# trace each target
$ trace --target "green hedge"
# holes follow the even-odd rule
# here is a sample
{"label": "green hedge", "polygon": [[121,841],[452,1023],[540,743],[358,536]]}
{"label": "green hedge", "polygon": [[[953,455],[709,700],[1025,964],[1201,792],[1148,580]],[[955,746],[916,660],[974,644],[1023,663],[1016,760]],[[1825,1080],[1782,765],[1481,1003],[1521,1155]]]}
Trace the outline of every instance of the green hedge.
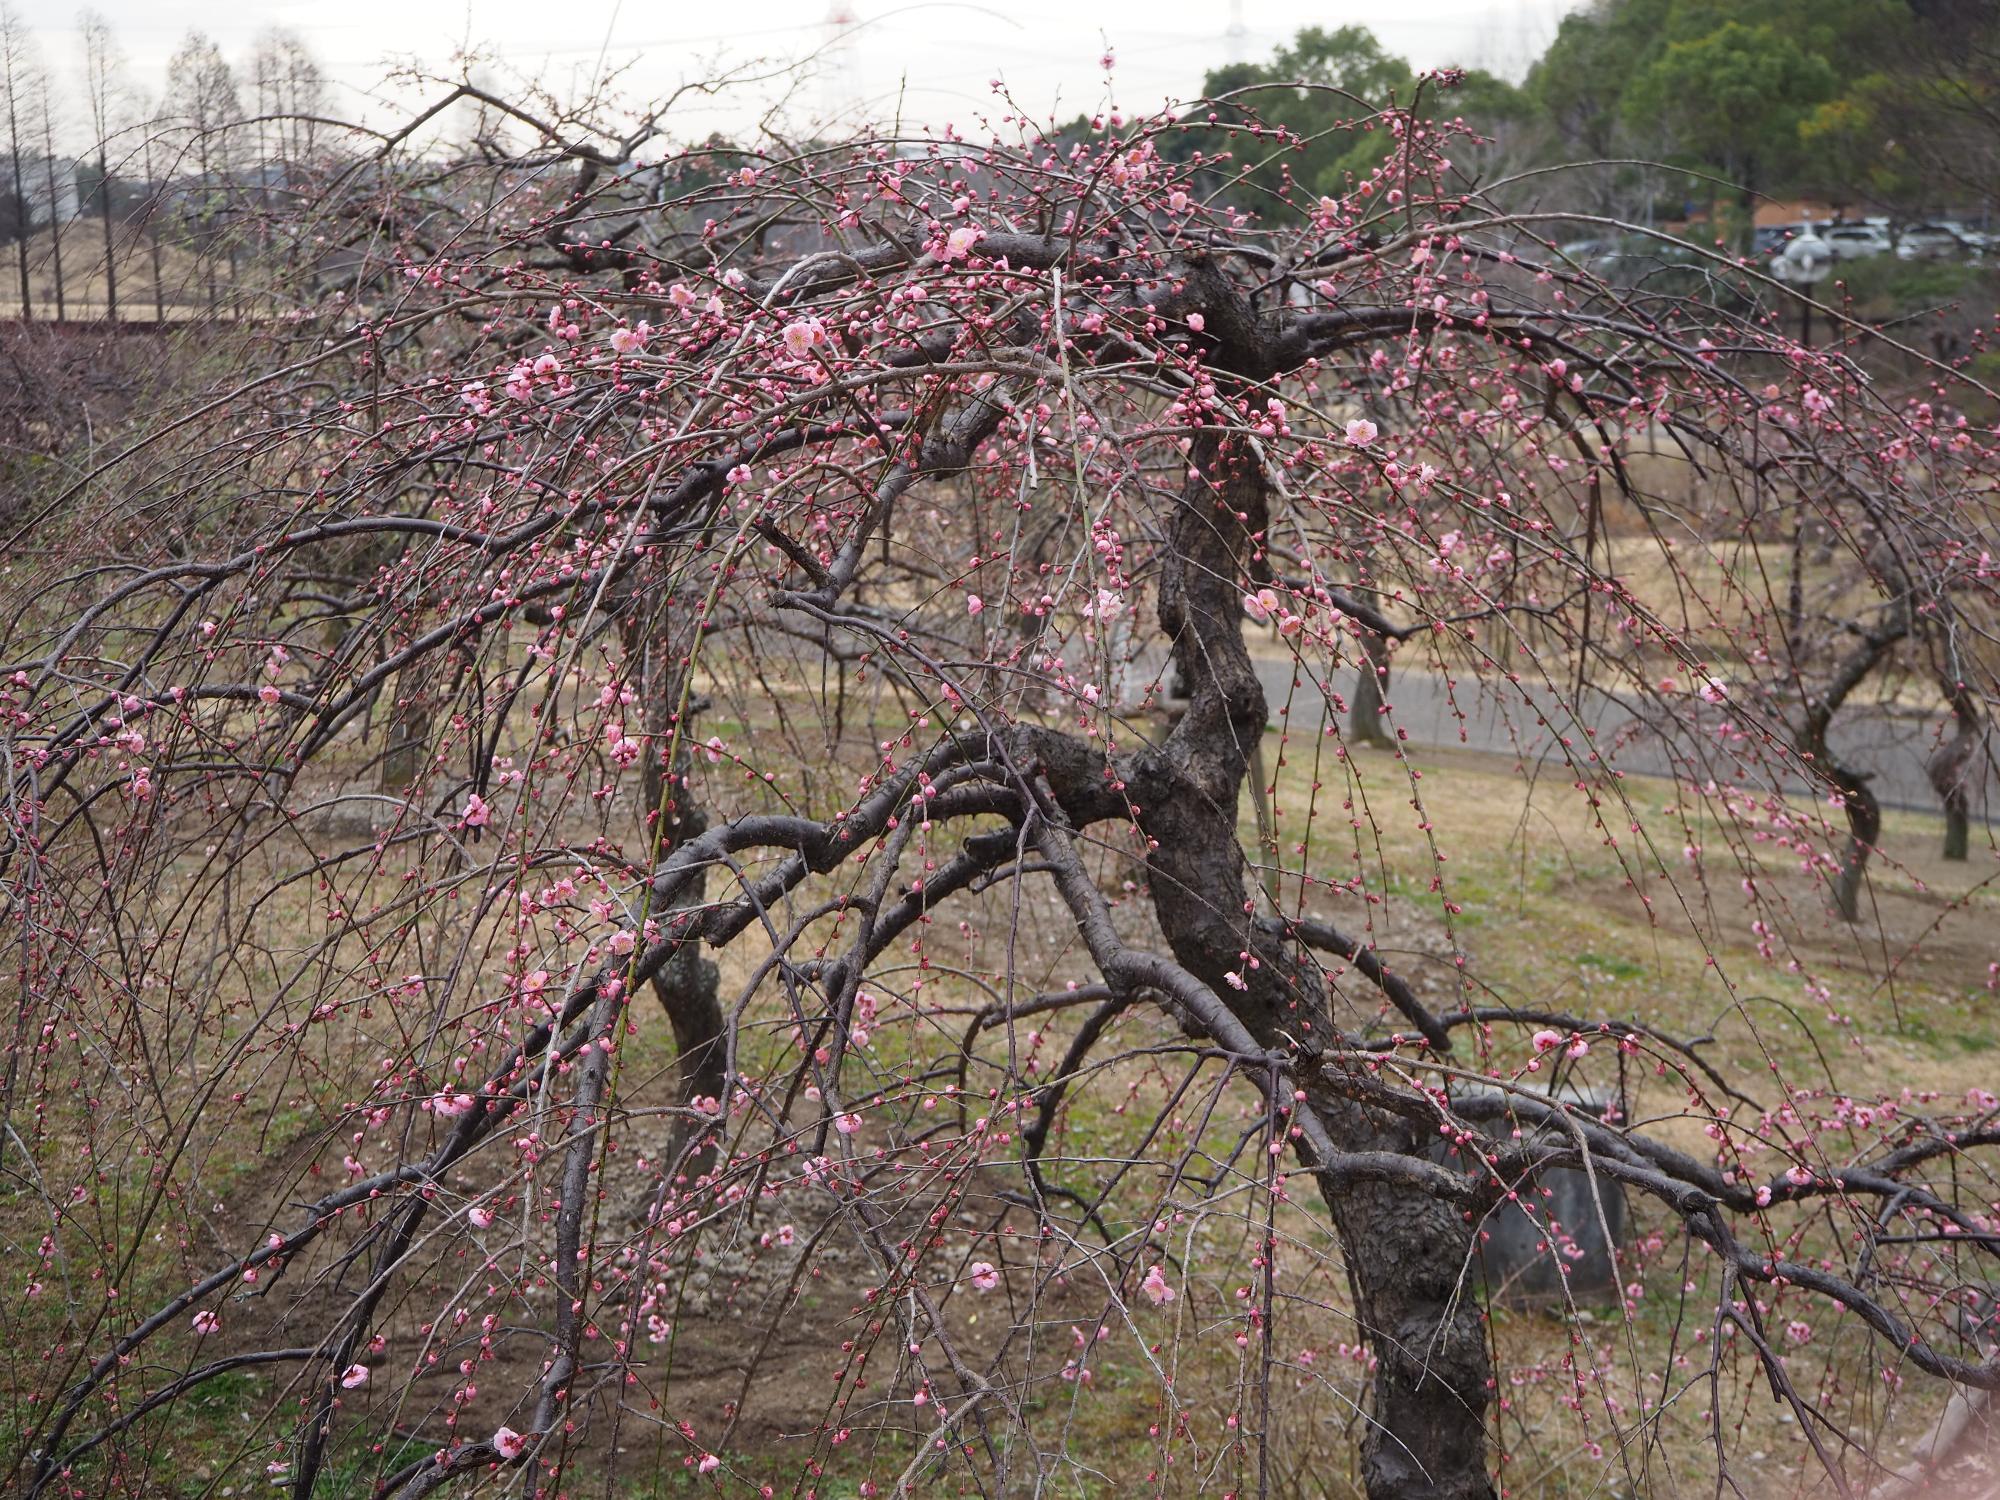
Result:
{"label": "green hedge", "polygon": [[1991,303],[2000,284],[2000,267],[1949,261],[1903,261],[1890,254],[1842,263],[1833,279],[1822,283],[1822,299],[1830,292],[1838,295],[1833,280],[1843,283],[1856,315],[1871,320],[1903,316],[1953,303]]}

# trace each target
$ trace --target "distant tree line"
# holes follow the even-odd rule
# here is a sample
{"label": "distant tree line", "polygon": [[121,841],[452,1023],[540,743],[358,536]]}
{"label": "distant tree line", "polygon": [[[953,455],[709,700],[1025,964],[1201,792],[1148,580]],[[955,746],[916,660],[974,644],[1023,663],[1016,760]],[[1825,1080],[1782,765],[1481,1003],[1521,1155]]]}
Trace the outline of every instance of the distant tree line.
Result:
{"label": "distant tree line", "polygon": [[[162,239],[193,251],[208,301],[214,302],[221,264],[235,265],[237,223],[273,207],[273,200],[317,151],[327,83],[323,69],[299,35],[278,26],[264,31],[239,67],[201,31],[190,31],[171,59],[159,90],[148,94],[133,83],[109,21],[89,9],[78,14],[79,52],[68,69],[50,62],[16,8],[0,2],[0,243],[11,248],[11,302],[27,320],[46,307],[60,320],[69,316],[82,256],[90,262],[82,278],[103,283],[89,298],[94,313],[120,317],[119,261],[137,254],[150,258],[152,313],[165,317]],[[87,250],[78,243],[86,222],[93,224]]]}
{"label": "distant tree line", "polygon": [[[2000,186],[2000,9],[1984,0],[1595,0],[1565,17],[1550,45],[1518,85],[1478,68],[1448,69],[1424,78],[1362,26],[1308,27],[1262,62],[1232,63],[1208,72],[1198,117],[1166,152],[1186,162],[1199,156],[1245,211],[1310,211],[1320,198],[1345,192],[1394,151],[1386,130],[1348,128],[1390,101],[1428,118],[1465,120],[1485,144],[1454,167],[1490,183],[1512,171],[1590,161],[1595,211],[1650,221],[1702,212],[1747,233],[1748,210],[1759,197],[1804,196],[1904,220],[1955,208],[1987,214]],[[1547,194],[1539,180],[1517,197]]]}

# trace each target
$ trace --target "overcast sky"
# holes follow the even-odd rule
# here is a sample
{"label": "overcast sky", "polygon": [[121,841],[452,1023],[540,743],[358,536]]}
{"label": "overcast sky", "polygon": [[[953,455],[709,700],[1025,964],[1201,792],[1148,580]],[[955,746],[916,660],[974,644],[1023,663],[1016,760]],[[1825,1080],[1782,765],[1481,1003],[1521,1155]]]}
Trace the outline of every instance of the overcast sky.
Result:
{"label": "overcast sky", "polygon": [[[624,87],[630,97],[658,94],[724,63],[802,58],[825,45],[832,0],[322,0],[94,0],[119,38],[135,88],[157,94],[169,58],[189,29],[203,29],[241,66],[258,31],[275,23],[303,34],[338,86],[334,101],[343,115],[381,120],[395,107],[379,85],[392,63],[414,58],[442,70],[467,42],[497,55],[504,67],[564,89],[606,64],[631,64]],[[1002,0],[992,4],[936,0],[844,0],[859,21],[833,75],[805,85],[794,95],[800,117],[835,107],[888,116],[901,97],[904,117],[930,125],[965,124],[992,107],[991,79],[1002,76],[1022,105],[1064,116],[1102,103],[1105,86],[1098,62],[1107,40],[1116,51],[1115,102],[1129,110],[1196,95],[1204,72],[1229,57],[1230,0]],[[1407,0],[1391,6],[1354,0],[1242,0],[1242,32],[1235,48],[1258,59],[1305,25],[1363,24],[1420,68],[1454,62],[1517,75],[1551,38],[1561,15],[1579,0]],[[72,0],[13,0],[17,12],[37,31],[44,58],[74,79],[78,49]],[[699,136],[711,128],[740,129],[754,121],[759,101],[743,96],[687,108],[678,135]]]}

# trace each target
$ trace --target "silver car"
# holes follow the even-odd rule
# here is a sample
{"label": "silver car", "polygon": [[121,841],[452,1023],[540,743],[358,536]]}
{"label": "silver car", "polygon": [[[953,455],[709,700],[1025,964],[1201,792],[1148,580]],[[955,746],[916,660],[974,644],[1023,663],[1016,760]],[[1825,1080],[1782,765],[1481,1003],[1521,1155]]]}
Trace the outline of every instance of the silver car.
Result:
{"label": "silver car", "polygon": [[1897,254],[1903,260],[1958,260],[1976,256],[1978,248],[1962,228],[1948,221],[1913,224],[1906,227],[1899,238]]}

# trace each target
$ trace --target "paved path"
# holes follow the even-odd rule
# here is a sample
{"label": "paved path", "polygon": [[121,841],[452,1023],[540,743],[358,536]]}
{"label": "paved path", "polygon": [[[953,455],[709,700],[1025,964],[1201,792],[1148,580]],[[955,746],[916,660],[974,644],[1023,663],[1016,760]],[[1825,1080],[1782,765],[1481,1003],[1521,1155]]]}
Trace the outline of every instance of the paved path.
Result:
{"label": "paved path", "polygon": [[[1450,746],[1561,762],[1557,736],[1567,735],[1578,758],[1587,755],[1592,739],[1614,767],[1636,773],[1665,776],[1686,775],[1688,754],[1700,752],[1705,776],[1753,787],[1769,787],[1780,762],[1734,751],[1720,733],[1730,715],[1694,699],[1670,727],[1677,752],[1638,719],[1633,705],[1605,693],[1590,692],[1580,726],[1551,689],[1501,683],[1508,696],[1461,678],[1455,693],[1447,691],[1445,679],[1432,672],[1393,673],[1388,697],[1395,722],[1418,746]],[[1835,753],[1856,769],[1873,772],[1872,786],[1884,806],[1936,814],[1941,810],[1923,767],[1946,720],[1859,704],[1835,719],[1830,738]],[[1316,727],[1329,708],[1319,688],[1302,672],[1294,688],[1294,661],[1260,654],[1255,661],[1275,723],[1289,701],[1292,724]],[[1973,797],[1974,819],[2000,817],[2000,789],[1990,764]],[[1778,779],[1788,794],[1809,794],[1814,788],[1787,758]],[[1345,700],[1352,693],[1353,672],[1345,671],[1328,687]],[[1660,706],[1647,704],[1643,711],[1657,714]]]}

